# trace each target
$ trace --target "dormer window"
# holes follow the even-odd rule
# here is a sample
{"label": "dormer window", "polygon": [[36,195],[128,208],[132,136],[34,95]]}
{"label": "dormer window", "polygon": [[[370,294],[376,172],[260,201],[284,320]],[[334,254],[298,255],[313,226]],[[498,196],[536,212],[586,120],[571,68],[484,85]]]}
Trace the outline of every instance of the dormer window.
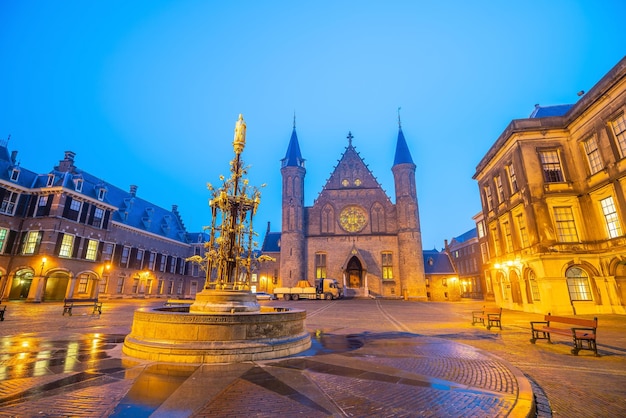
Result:
{"label": "dormer window", "polygon": [[54,174],[49,174],[48,177],[46,187],[51,187],[53,186],[55,177]]}
{"label": "dormer window", "polygon": [[98,200],[103,201],[106,195],[106,188],[102,187],[101,187],[99,188],[98,189]]}
{"label": "dormer window", "polygon": [[75,179],[75,191],[80,192],[82,192],[83,184],[84,183],[83,179],[78,178],[80,179]]}
{"label": "dormer window", "polygon": [[20,170],[18,167],[12,169],[10,178],[11,180],[12,181],[17,182],[19,178]]}

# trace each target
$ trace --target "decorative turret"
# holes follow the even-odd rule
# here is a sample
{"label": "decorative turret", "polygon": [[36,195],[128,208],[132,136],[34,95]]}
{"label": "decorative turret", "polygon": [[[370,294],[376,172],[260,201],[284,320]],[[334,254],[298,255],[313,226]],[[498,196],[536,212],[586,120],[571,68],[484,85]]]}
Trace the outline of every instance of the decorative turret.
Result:
{"label": "decorative turret", "polygon": [[283,285],[292,287],[297,281],[305,279],[305,250],[304,201],[304,179],[306,172],[297,137],[294,115],[293,129],[285,157],[281,161],[281,170],[283,191],[282,198],[282,225],[280,267]]}
{"label": "decorative turret", "polygon": [[399,128],[394,163],[392,170],[394,177],[396,200],[396,208],[398,227],[398,237],[400,277],[402,278],[402,297],[426,300],[425,278],[422,251],[421,233],[415,179],[415,172],[416,166],[413,161],[401,127],[400,117],[398,115],[398,122]]}

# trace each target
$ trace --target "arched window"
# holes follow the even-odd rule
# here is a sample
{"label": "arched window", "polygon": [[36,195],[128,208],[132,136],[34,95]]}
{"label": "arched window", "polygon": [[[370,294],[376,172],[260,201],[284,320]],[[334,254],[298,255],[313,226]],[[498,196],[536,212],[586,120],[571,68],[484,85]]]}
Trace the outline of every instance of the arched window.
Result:
{"label": "arched window", "polygon": [[589,301],[593,300],[589,281],[589,277],[586,271],[579,267],[574,266],[567,269],[566,276],[568,290],[571,301]]}

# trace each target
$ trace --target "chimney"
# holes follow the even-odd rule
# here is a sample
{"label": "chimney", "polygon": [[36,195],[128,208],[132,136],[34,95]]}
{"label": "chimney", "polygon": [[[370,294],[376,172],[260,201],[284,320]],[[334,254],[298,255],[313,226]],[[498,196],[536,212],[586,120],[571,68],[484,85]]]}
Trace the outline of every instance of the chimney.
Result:
{"label": "chimney", "polygon": [[178,211],[178,205],[174,204],[172,206],[172,211],[173,213],[177,213]]}
{"label": "chimney", "polygon": [[134,197],[136,196],[137,188],[139,186],[133,185],[131,185],[130,188],[130,194]]}
{"label": "chimney", "polygon": [[74,158],[76,154],[74,152],[70,151],[65,151],[65,155],[64,160],[60,161],[59,165],[58,170],[62,172],[74,172],[75,167],[74,164]]}
{"label": "chimney", "polygon": [[11,158],[12,164],[16,164],[17,155],[18,151],[13,150],[11,154]]}

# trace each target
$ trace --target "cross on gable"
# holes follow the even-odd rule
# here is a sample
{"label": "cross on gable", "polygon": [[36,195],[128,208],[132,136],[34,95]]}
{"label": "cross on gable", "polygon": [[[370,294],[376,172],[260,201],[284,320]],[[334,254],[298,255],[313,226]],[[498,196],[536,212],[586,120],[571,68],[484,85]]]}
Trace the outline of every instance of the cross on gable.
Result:
{"label": "cross on gable", "polygon": [[349,146],[352,146],[352,141],[353,137],[351,133],[351,132],[350,130],[347,136],[348,141],[349,139]]}

